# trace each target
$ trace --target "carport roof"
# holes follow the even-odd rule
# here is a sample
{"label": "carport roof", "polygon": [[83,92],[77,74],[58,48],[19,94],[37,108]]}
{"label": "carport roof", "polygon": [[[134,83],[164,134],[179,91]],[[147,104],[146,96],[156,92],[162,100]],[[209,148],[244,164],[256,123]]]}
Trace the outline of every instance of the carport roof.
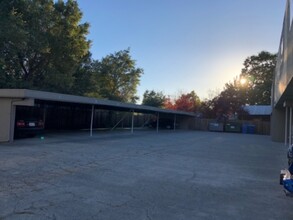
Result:
{"label": "carport roof", "polygon": [[21,89],[0,89],[0,98],[6,98],[19,99],[23,100],[28,99],[46,101],[69,103],[82,104],[99,106],[99,107],[110,110],[127,111],[132,111],[140,113],[158,113],[173,114],[185,116],[189,116],[194,117],[196,114],[182,111],[168,110],[150,106],[140,105],[129,103],[125,103],[116,101],[101,99],[92,98],[88,97],[71,95],[58,93],[39,91],[35,90]]}

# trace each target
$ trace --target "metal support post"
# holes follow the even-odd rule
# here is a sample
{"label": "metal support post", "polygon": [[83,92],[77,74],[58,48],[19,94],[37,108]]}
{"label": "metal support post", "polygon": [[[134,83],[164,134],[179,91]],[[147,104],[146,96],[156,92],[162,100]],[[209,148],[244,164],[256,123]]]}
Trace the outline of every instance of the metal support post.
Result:
{"label": "metal support post", "polygon": [[134,131],[134,112],[132,109],[132,114],[131,127],[131,133],[135,132]]}
{"label": "metal support post", "polygon": [[173,128],[175,132],[176,128],[176,113],[174,116],[174,128]]}
{"label": "metal support post", "polygon": [[159,128],[159,111],[157,114],[157,127],[156,130],[158,134]]}
{"label": "metal support post", "polygon": [[92,135],[93,131],[92,133],[93,127],[94,113],[94,105],[92,105],[91,118],[90,131],[90,135],[92,138]]}

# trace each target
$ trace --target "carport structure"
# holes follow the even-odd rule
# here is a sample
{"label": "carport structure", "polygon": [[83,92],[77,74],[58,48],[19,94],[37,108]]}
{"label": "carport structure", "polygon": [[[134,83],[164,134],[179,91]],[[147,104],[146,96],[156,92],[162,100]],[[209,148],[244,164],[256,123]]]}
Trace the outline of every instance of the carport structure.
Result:
{"label": "carport structure", "polygon": [[17,106],[40,106],[51,105],[53,108],[61,105],[82,106],[90,110],[90,122],[88,125],[90,137],[93,133],[93,125],[95,110],[100,109],[132,113],[131,133],[134,131],[134,113],[155,114],[157,119],[156,130],[158,133],[160,122],[160,117],[163,116],[172,118],[174,125],[174,131],[179,118],[180,118],[180,128],[189,129],[189,123],[195,116],[195,114],[186,112],[163,109],[150,106],[139,105],[108,100],[99,99],[87,97],[64,94],[40,91],[23,89],[0,89],[0,142],[12,142],[14,138],[14,133],[16,109]]}

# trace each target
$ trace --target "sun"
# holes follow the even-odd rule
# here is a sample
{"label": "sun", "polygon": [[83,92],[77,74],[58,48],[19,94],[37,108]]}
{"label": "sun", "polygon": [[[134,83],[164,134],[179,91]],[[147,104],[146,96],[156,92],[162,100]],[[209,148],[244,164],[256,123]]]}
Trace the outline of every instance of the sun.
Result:
{"label": "sun", "polygon": [[243,85],[245,85],[247,81],[245,78],[241,78],[240,80],[240,84]]}

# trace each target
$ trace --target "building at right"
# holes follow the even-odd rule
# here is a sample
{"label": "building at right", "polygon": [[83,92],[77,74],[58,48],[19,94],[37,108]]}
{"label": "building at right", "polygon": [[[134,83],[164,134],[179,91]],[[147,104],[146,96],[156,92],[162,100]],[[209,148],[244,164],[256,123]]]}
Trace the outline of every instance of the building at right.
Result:
{"label": "building at right", "polygon": [[291,6],[292,0],[287,0],[280,42],[278,53],[275,73],[272,88],[271,102],[272,106],[271,125],[271,136],[273,141],[283,142],[287,145],[291,145],[292,141],[293,131],[292,126],[293,90],[293,31],[291,15]]}

